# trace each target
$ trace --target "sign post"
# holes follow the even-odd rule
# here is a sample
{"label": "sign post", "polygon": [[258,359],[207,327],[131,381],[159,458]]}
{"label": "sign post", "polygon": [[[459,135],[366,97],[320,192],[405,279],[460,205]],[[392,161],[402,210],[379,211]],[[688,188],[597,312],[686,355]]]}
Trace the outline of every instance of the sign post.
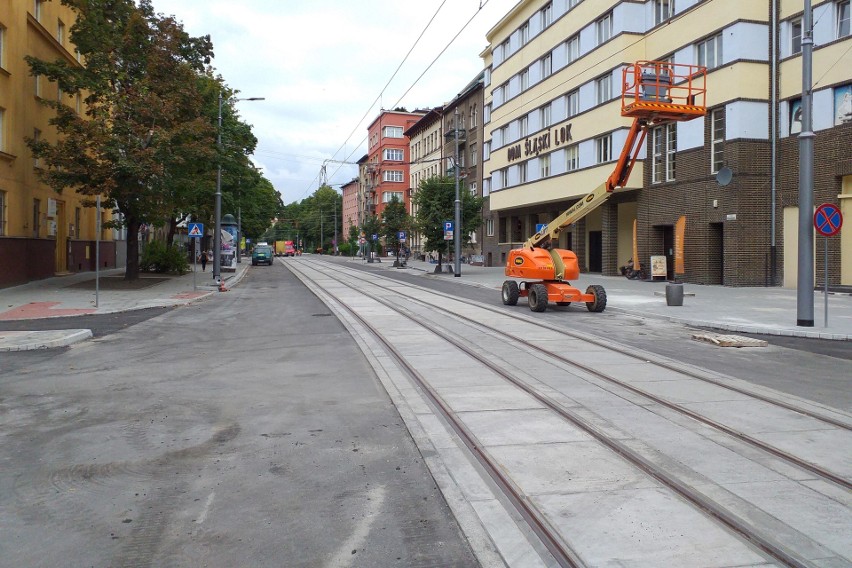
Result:
{"label": "sign post", "polygon": [[199,223],[188,223],[188,236],[194,241],[193,252],[193,287],[194,291],[197,291],[196,279],[197,265],[197,261],[199,254],[198,248],[200,239],[202,238],[204,233],[203,224]]}
{"label": "sign post", "polygon": [[837,234],[840,230],[842,226],[843,220],[842,214],[837,206],[832,204],[822,204],[816,209],[813,220],[815,228],[824,238],[824,327],[828,328],[828,238]]}

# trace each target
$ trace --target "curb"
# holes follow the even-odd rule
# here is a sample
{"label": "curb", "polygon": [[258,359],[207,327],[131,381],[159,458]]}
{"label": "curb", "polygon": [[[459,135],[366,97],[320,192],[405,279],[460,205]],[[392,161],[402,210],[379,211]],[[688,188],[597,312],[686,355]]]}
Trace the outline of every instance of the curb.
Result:
{"label": "curb", "polygon": [[45,349],[68,346],[91,338],[93,335],[91,329],[71,329],[58,331],[56,330],[31,332],[33,331],[20,331],[0,332],[0,352],[23,351]]}

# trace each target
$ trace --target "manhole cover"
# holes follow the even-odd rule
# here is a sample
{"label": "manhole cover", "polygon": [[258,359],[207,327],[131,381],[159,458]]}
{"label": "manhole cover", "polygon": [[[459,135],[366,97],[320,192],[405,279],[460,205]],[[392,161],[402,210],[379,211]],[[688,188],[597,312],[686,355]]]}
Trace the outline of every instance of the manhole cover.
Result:
{"label": "manhole cover", "polygon": [[692,339],[709,343],[722,347],[764,347],[768,345],[767,341],[742,336],[734,335],[728,335],[713,333],[704,333],[700,334],[693,334]]}

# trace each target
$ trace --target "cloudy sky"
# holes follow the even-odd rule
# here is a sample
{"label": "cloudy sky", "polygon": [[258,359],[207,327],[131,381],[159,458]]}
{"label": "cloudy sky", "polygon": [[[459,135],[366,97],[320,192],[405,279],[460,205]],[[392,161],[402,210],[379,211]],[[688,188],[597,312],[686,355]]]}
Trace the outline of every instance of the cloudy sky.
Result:
{"label": "cloudy sky", "polygon": [[[157,12],[175,16],[192,36],[211,35],[216,56],[213,65],[229,86],[239,90],[242,97],[263,97],[267,100],[237,102],[239,113],[252,127],[260,142],[253,158],[288,204],[306,198],[318,188],[320,170],[325,160],[354,162],[366,153],[366,128],[384,107],[428,108],[448,102],[466,86],[483,67],[479,55],[486,46],[486,34],[519,0],[262,0],[152,0]],[[357,167],[328,161],[327,172],[330,185],[343,184],[357,175]],[[417,44],[391,81],[392,76],[417,40]]]}

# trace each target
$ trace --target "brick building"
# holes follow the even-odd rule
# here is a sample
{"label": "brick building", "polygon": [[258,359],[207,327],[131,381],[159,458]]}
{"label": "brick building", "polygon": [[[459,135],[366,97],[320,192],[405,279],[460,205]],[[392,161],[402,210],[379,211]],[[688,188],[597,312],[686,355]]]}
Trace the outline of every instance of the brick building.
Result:
{"label": "brick building", "polygon": [[[801,70],[802,2],[795,0],[645,0],[526,0],[518,3],[488,34],[489,47],[482,54],[485,66],[484,192],[490,192],[491,220],[497,240],[495,255],[504,263],[506,253],[535,232],[536,223],[547,223],[607,178],[620,152],[630,121],[620,116],[621,72],[625,65],[646,59],[707,67],[707,116],[693,121],[660,125],[651,129],[629,181],[607,203],[560,234],[560,246],[577,252],[583,270],[612,275],[632,256],[634,220],[639,261],[647,267],[651,256],[666,256],[667,276],[672,279],[675,223],[685,216],[684,274],[677,277],[688,282],[739,286],[796,285],[798,232],[798,111],[802,89]],[[814,56],[815,204],[835,203],[852,219],[852,67],[843,63],[850,47],[849,0],[814,1]],[[829,282],[833,285],[852,285],[852,228],[848,224],[839,237],[829,239]],[[568,131],[568,140],[558,146],[536,147],[536,140],[553,131]],[[820,258],[826,240],[816,239],[816,258]],[[817,282],[825,278],[817,262]]]}

